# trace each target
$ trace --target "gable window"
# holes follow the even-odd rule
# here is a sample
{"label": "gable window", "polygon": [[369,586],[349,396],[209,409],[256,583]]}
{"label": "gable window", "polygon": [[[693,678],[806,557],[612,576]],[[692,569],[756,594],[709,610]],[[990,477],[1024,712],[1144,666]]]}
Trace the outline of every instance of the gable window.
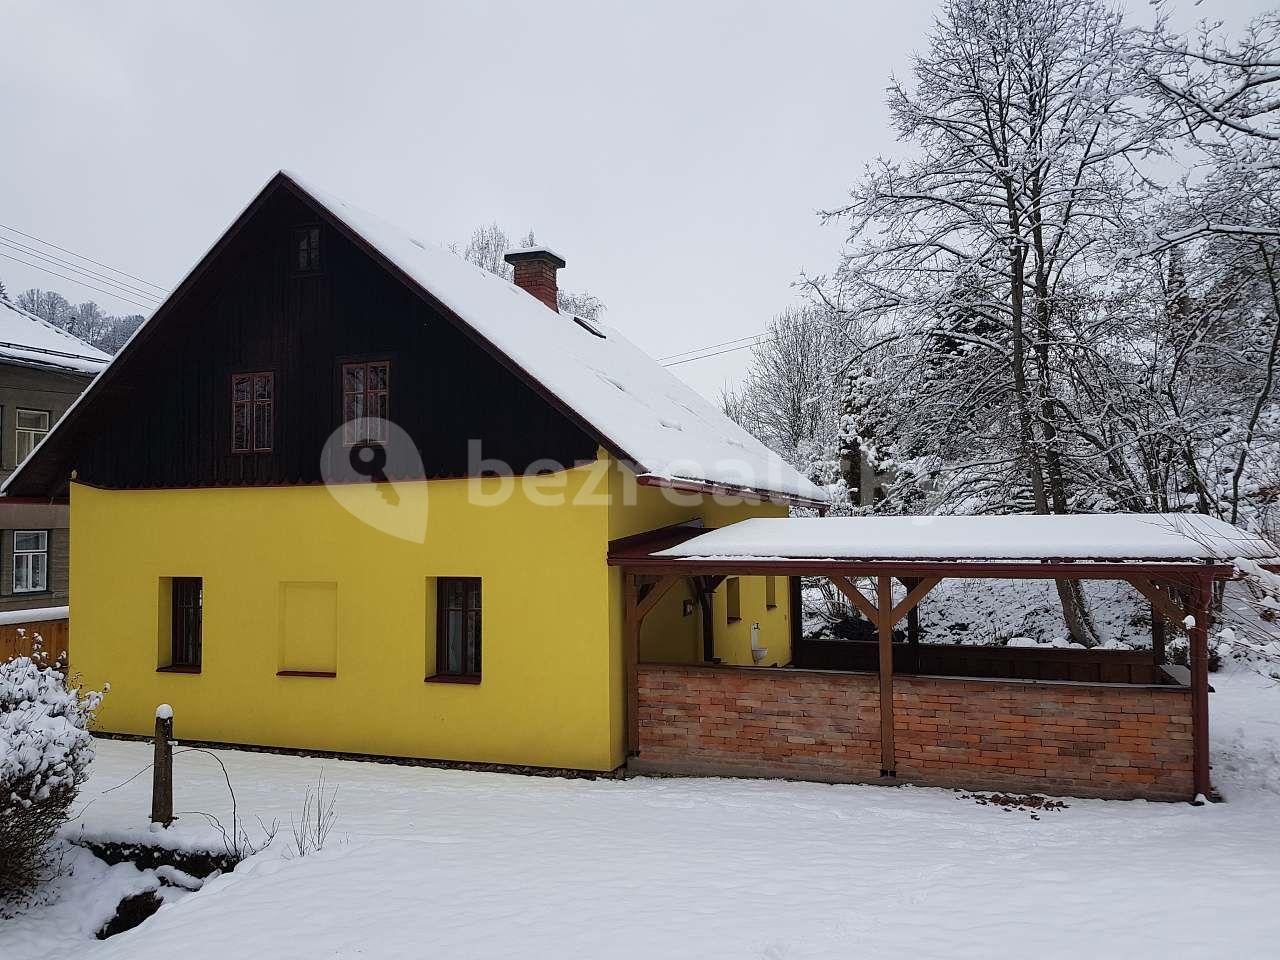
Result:
{"label": "gable window", "polygon": [[48,560],[48,531],[31,531],[15,530],[13,536],[13,593],[39,592],[47,590]]}
{"label": "gable window", "polygon": [[232,452],[269,452],[272,448],[274,421],[274,375],[269,372],[233,374],[231,387],[232,397]]}
{"label": "gable window", "polygon": [[316,225],[309,225],[293,229],[292,260],[294,273],[308,273],[320,271],[320,227]]}
{"label": "gable window", "polygon": [[389,362],[384,360],[359,363],[346,363],[342,365],[342,389],[344,441],[348,446],[371,441],[384,442],[388,441],[389,393]]}
{"label": "gable window", "polygon": [[200,668],[202,656],[202,609],[203,601],[202,578],[194,577],[173,577],[171,583],[171,667]]}
{"label": "gable window", "polygon": [[17,408],[15,415],[15,462],[19,463],[25,459],[44,436],[50,431],[50,411]]}
{"label": "gable window", "polygon": [[436,674],[444,676],[479,678],[481,671],[481,579],[472,577],[443,577],[437,579],[437,647]]}

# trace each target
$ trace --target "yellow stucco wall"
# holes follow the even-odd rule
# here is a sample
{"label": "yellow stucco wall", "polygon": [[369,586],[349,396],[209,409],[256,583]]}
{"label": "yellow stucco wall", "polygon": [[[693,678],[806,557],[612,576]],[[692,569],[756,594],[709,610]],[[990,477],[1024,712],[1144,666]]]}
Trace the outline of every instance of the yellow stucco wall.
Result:
{"label": "yellow stucco wall", "polygon": [[[415,484],[429,493],[426,543],[397,539],[362,523],[338,504],[323,487],[106,492],[75,484],[71,498],[75,668],[89,684],[113,683],[98,722],[105,731],[150,733],[157,704],[173,705],[180,738],[490,762],[609,769],[621,762],[612,729],[617,693],[606,681],[611,669],[606,549],[607,509],[603,506],[534,506],[520,496],[501,507],[479,508],[467,504],[467,480]],[[483,577],[483,681],[477,685],[424,682],[434,656],[434,623],[428,577]],[[282,677],[284,585],[309,585],[322,597],[325,583],[337,591],[336,678]],[[200,675],[158,672],[160,578],[193,575],[204,579],[203,662]],[[571,491],[587,479],[588,469],[565,473]],[[303,669],[323,665],[324,653],[303,653]],[[373,487],[359,487],[355,495],[380,496]]]}
{"label": "yellow stucco wall", "polygon": [[[638,485],[629,473],[615,469],[611,473],[610,539],[614,539],[694,519],[701,519],[707,527],[719,527],[752,517],[784,517],[789,512],[785,506],[767,503],[720,502],[715,498]],[[765,602],[766,586],[764,577],[741,577],[740,582],[740,621],[729,623],[726,588],[723,584],[715,591],[713,616],[715,653],[726,664],[752,665],[750,634],[752,623],[760,623],[760,645],[769,649],[764,665],[790,662],[789,594],[785,578],[775,580],[776,605],[770,609]],[[699,662],[703,659],[701,613],[695,602],[692,614],[684,615],[684,601],[694,598],[687,584],[683,581],[672,588],[646,618],[641,631],[641,660],[656,662]],[[610,589],[620,596],[621,580],[616,575]]]}
{"label": "yellow stucco wall", "polygon": [[[172,704],[178,738],[471,761],[609,770],[624,761],[621,577],[605,563],[608,540],[697,516],[713,527],[751,516],[785,515],[785,508],[771,505],[721,505],[699,495],[675,504],[659,490],[633,486],[629,472],[603,459],[538,482],[567,494],[542,503],[518,482],[513,497],[501,506],[476,507],[476,493],[491,493],[493,481],[448,480],[396,486],[427,501],[425,542],[397,538],[359,520],[320,486],[111,492],[72,484],[73,667],[91,685],[112,682],[98,726],[112,732],[151,733],[157,704]],[[483,585],[483,679],[476,685],[424,681],[434,670],[434,578],[441,576],[479,576]],[[778,579],[778,609],[764,609],[764,578],[742,579],[742,622],[726,624],[724,588],[716,592],[716,653],[728,663],[750,663],[750,624],[759,620],[770,663],[789,660],[786,580]],[[203,663],[199,674],[163,672],[167,651],[166,577],[203,578]],[[680,584],[645,621],[644,653],[654,659],[701,659],[699,613],[685,618],[680,605],[688,590]],[[382,497],[375,487],[344,487],[356,508]],[[278,671],[330,669],[336,677],[280,676]]]}

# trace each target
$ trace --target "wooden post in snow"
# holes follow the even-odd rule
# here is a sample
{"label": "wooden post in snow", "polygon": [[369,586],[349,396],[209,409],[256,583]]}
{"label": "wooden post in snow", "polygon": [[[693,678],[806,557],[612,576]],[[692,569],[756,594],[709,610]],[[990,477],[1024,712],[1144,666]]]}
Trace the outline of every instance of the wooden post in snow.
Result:
{"label": "wooden post in snow", "polygon": [[881,776],[891,777],[896,775],[896,758],[893,701],[893,654],[892,639],[893,623],[892,580],[887,576],[878,576],[877,581],[877,608],[879,687],[879,704],[881,724]]}
{"label": "wooden post in snow", "polygon": [[156,709],[151,821],[167,827],[173,822],[173,777],[172,766],[173,708],[167,704],[162,704]]}
{"label": "wooden post in snow", "polygon": [[1193,621],[1186,624],[1189,640],[1189,663],[1191,675],[1193,755],[1193,774],[1195,795],[1209,798],[1211,790],[1210,777],[1208,703],[1208,639],[1213,593],[1213,580],[1208,577],[1199,577],[1190,592],[1191,603],[1188,608]]}

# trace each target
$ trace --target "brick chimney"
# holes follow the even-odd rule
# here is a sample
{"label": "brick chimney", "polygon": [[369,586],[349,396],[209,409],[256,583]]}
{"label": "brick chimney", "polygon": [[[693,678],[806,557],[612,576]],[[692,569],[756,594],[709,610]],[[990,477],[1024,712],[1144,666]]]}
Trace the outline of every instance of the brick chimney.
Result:
{"label": "brick chimney", "polygon": [[557,271],[566,265],[566,261],[544,246],[510,251],[504,255],[504,260],[513,266],[515,284],[541,301],[553,310],[557,310]]}

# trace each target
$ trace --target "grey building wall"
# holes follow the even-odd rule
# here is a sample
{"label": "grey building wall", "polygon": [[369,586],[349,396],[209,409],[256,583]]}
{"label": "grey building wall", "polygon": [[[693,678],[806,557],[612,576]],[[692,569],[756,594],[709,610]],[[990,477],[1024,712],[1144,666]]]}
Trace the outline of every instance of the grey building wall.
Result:
{"label": "grey building wall", "polygon": [[92,376],[39,369],[0,362],[0,481],[8,477],[15,468],[16,422],[15,412],[18,408],[49,411],[51,425],[56,422],[92,380]]}
{"label": "grey building wall", "polygon": [[[64,504],[6,502],[0,498],[0,611],[66,605],[68,601],[69,557],[69,508]],[[49,411],[51,428],[90,382],[91,376],[38,369],[0,362],[0,481],[8,477],[16,466],[16,409]],[[48,530],[47,589],[39,592],[15,593],[13,589],[13,536],[15,530]]]}

